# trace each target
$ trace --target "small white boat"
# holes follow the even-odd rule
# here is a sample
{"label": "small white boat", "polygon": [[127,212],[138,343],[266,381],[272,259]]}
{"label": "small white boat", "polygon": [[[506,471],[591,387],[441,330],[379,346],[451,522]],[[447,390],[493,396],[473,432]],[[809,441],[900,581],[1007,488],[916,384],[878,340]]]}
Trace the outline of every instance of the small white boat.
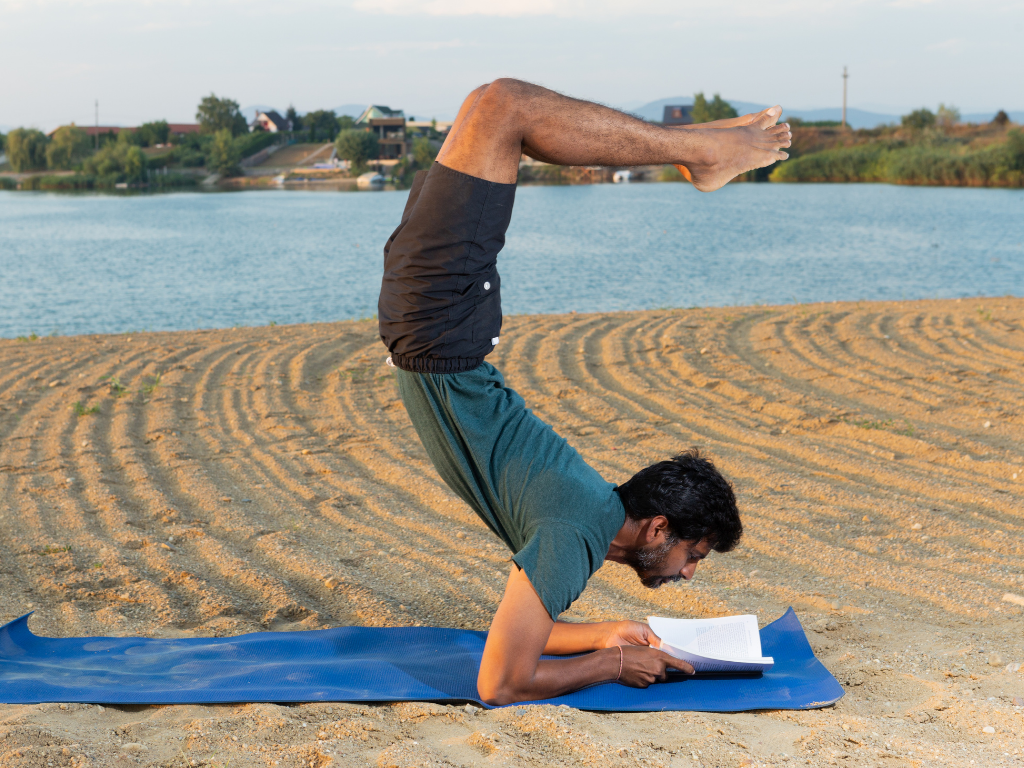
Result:
{"label": "small white boat", "polygon": [[357,178],[357,189],[379,190],[384,188],[385,178],[381,174],[374,172],[368,172],[361,175]]}
{"label": "small white boat", "polygon": [[616,171],[613,175],[613,183],[629,183],[631,180],[631,171],[627,169],[628,170],[620,170]]}

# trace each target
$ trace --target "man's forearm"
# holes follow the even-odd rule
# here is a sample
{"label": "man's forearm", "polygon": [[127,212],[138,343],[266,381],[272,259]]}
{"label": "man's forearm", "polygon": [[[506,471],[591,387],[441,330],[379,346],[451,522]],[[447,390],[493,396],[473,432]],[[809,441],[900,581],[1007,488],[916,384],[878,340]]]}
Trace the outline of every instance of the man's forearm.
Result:
{"label": "man's forearm", "polygon": [[488,704],[502,704],[551,698],[598,683],[617,679],[620,668],[620,657],[618,648],[607,648],[570,659],[540,660],[531,679],[510,679],[500,690],[495,692]]}
{"label": "man's forearm", "polygon": [[544,650],[546,655],[563,655],[586,652],[605,647],[605,643],[608,633],[607,625],[603,623],[573,623],[560,621],[555,623]]}

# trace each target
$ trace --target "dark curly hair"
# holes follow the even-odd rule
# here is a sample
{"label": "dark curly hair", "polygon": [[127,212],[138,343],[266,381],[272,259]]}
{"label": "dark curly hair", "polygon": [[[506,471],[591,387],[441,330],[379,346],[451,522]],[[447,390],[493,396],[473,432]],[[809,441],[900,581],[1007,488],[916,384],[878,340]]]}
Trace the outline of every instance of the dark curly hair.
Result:
{"label": "dark curly hair", "polygon": [[680,540],[695,541],[708,539],[716,551],[725,552],[734,548],[742,535],[743,529],[732,488],[710,460],[702,456],[695,447],[668,460],[659,462],[639,471],[628,481],[617,488],[629,519],[642,520],[662,515],[668,519],[671,533]]}

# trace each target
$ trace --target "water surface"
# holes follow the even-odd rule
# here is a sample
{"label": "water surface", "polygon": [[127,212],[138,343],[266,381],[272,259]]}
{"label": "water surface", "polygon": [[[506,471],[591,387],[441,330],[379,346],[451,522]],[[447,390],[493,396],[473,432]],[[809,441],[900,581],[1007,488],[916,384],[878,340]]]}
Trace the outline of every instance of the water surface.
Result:
{"label": "water surface", "polygon": [[[902,187],[882,185],[735,184],[707,196],[682,183],[520,188],[505,250],[499,258],[505,313],[549,313],[858,299],[899,299],[1024,294],[1024,192],[1016,190]],[[384,243],[400,218],[407,192],[348,193],[253,191],[221,194],[189,193],[133,196],[0,192],[0,336],[163,330],[324,321],[372,316],[376,311]]]}

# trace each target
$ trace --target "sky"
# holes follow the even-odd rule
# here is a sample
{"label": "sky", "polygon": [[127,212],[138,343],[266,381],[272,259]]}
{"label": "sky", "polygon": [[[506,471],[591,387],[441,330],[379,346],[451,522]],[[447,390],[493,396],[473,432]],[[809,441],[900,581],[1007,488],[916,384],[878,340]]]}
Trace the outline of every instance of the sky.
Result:
{"label": "sky", "polygon": [[354,103],[383,103],[418,118],[451,118],[468,90],[502,75],[527,79],[572,95],[630,109],[665,97],[719,92],[726,98],[806,109],[841,105],[843,65],[849,66],[849,105],[899,115],[917,107],[952,103],[964,113],[1024,109],[1024,62],[1019,35],[1024,26],[1024,0],[511,0],[10,0],[0,0],[0,126],[32,126],[47,130],[65,123],[93,124],[95,99],[99,100],[101,125],[136,125],[144,121],[194,122],[196,103],[210,92],[236,100],[242,107],[258,104],[305,111]]}

